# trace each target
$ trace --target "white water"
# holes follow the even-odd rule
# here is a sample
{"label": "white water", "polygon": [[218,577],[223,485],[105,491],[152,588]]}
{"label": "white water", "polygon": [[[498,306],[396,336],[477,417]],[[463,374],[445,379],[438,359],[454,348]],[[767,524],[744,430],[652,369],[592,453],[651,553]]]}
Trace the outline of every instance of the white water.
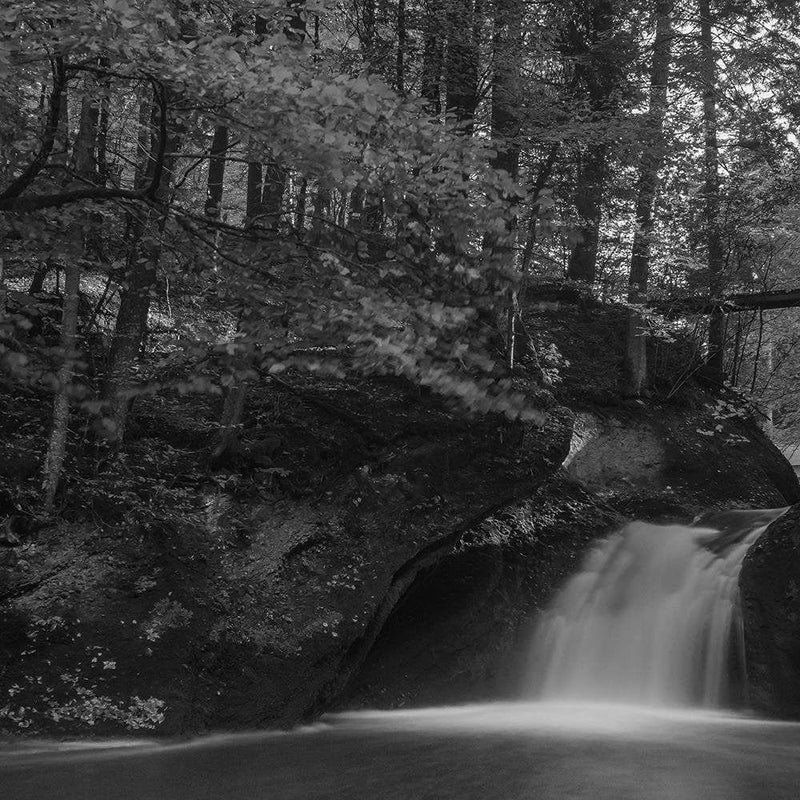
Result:
{"label": "white water", "polygon": [[710,518],[705,528],[633,522],[591,552],[581,571],[568,582],[538,626],[534,647],[535,694],[546,700],[619,702],[650,705],[722,707],[744,699],[744,653],[737,578],[747,550],[771,521],[785,510],[747,512],[730,512]]}

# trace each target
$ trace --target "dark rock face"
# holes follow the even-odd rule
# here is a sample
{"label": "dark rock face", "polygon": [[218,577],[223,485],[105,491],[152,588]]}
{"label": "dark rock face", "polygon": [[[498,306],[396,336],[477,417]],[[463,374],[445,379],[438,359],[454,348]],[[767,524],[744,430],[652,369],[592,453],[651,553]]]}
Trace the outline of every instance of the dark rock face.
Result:
{"label": "dark rock face", "polygon": [[[336,707],[421,705],[517,695],[524,681],[531,620],[575,569],[588,546],[627,518],[687,520],[708,507],[782,505],[800,498],[796,478],[784,475],[784,460],[743,426],[726,425],[720,435],[702,436],[711,423],[700,413],[641,406],[622,414],[588,415],[575,435],[575,413],[554,404],[543,429],[496,419],[469,420],[457,417],[444,403],[396,383],[333,386],[319,403],[282,397],[283,417],[275,411],[242,455],[249,471],[233,472],[197,487],[197,516],[175,523],[116,520],[100,525],[82,519],[24,536],[11,564],[0,564],[0,690],[0,728],[62,734],[115,734],[153,723],[161,734],[290,725]],[[315,472],[313,481],[295,479],[303,470]]]}
{"label": "dark rock face", "polygon": [[532,612],[544,608],[562,582],[573,573],[587,547],[621,522],[621,517],[592,497],[590,493],[562,474],[548,481],[523,502],[505,509],[467,532],[440,562],[418,573],[389,616],[361,666],[343,692],[337,706],[390,708],[516,697],[525,693],[527,681],[527,654],[532,632]]}
{"label": "dark rock face", "polygon": [[776,716],[800,718],[800,504],[770,525],[746,556],[739,579],[743,608],[747,670],[751,705],[760,712]]}
{"label": "dark rock face", "polygon": [[[0,634],[0,687],[11,687],[13,700],[0,727],[11,722],[28,731],[115,733],[159,717],[157,731],[166,734],[292,724],[328,709],[363,662],[395,606],[421,574],[433,569],[459,548],[464,534],[495,512],[530,496],[558,470],[569,449],[573,414],[554,406],[543,429],[496,419],[468,420],[457,417],[434,398],[409,397],[405,390],[379,386],[350,412],[376,442],[362,461],[350,464],[358,450],[343,453],[327,483],[315,494],[242,495],[214,484],[197,502],[207,507],[207,524],[94,526],[79,523],[48,531],[21,549],[25,568],[0,569],[0,602],[14,618],[21,635],[12,641]],[[324,407],[305,427],[337,425]]]}

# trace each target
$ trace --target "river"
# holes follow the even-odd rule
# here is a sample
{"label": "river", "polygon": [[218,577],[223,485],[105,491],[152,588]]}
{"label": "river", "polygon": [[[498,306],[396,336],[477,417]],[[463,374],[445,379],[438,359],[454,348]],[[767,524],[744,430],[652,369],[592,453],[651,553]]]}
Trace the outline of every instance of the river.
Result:
{"label": "river", "polygon": [[228,735],[170,744],[137,743],[129,746],[75,749],[61,744],[8,748],[0,753],[0,796],[6,800],[354,800],[556,800],[587,798],[600,800],[796,800],[800,791],[800,725],[761,721],[724,713],[590,704],[516,703],[409,711],[357,713],[333,716],[314,726],[292,732]]}

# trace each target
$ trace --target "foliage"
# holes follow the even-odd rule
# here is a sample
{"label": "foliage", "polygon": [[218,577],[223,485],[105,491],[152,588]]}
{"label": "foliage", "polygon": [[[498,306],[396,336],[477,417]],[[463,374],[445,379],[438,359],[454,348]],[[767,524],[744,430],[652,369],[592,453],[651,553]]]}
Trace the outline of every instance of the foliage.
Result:
{"label": "foliage", "polygon": [[[119,452],[132,402],[191,394],[222,399],[207,427],[210,463],[232,449],[249,385],[303,372],[354,380],[394,375],[449,399],[463,414],[492,413],[542,423],[546,415],[515,383],[515,360],[525,362],[544,385],[555,386],[565,365],[552,339],[531,321],[524,294],[544,281],[562,281],[580,260],[594,295],[607,302],[626,302],[639,185],[652,123],[647,104],[657,4],[575,0],[530,5],[498,0],[488,6],[450,0],[406,4],[404,18],[392,4],[237,0],[224,4],[178,0],[10,0],[0,14],[3,40],[0,73],[0,233],[0,360],[8,396],[55,394],[49,447],[36,446],[51,481],[148,517],[191,512],[188,492],[157,477],[165,451],[131,460]],[[725,292],[790,286],[796,278],[798,157],[791,126],[797,115],[796,22],[785,6],[715,4],[712,25],[720,70],[715,92],[722,157],[721,215]],[[629,306],[650,338],[669,337],[674,325],[651,310],[650,300],[709,291],[705,167],[708,149],[700,145],[704,89],[697,3],[681,0],[671,8],[674,38],[659,180],[650,238],[649,295]],[[774,403],[764,379],[764,350],[738,321],[728,328],[726,370],[731,381]],[[77,272],[77,339],[69,340],[67,278]],[[793,334],[780,324],[770,339],[793,351]],[[779,412],[787,422],[795,412],[787,400]]]}

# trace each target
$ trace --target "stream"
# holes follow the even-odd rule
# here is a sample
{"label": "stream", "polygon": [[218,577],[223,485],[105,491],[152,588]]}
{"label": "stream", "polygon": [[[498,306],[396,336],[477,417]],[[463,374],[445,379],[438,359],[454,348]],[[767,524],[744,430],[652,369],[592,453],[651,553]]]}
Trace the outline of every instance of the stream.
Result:
{"label": "stream", "polygon": [[768,721],[724,708],[747,705],[737,581],[742,558],[766,525],[785,510],[729,512],[691,526],[632,524],[597,545],[542,617],[531,650],[531,681],[521,701],[430,709],[350,712],[324,716],[318,723],[291,731],[217,735],[164,743],[148,740],[71,743],[31,740],[0,746],[0,799],[5,800],[320,800],[329,798],[363,800],[579,800],[796,800],[800,795],[800,724]]}
{"label": "stream", "polygon": [[516,703],[394,712],[365,712],[333,716],[316,725],[285,734],[266,733],[218,736],[167,745],[142,743],[127,747],[77,750],[58,745],[0,753],[0,795],[6,800],[296,800],[351,798],[361,800],[560,800],[574,797],[607,800],[797,800],[800,781],[800,725],[762,721],[722,713],[589,704]]}

